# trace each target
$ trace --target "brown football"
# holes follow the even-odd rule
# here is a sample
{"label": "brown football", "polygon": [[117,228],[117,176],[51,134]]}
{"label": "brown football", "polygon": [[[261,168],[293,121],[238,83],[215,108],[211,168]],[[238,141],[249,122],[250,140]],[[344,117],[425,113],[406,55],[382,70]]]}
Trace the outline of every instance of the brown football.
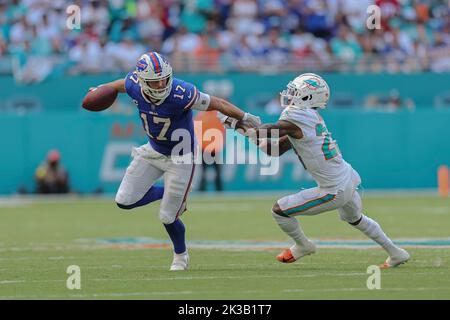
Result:
{"label": "brown football", "polygon": [[117,97],[118,93],[116,89],[112,87],[107,85],[103,85],[95,88],[89,91],[84,98],[82,103],[82,107],[90,111],[101,111],[106,109],[110,107],[114,102]]}

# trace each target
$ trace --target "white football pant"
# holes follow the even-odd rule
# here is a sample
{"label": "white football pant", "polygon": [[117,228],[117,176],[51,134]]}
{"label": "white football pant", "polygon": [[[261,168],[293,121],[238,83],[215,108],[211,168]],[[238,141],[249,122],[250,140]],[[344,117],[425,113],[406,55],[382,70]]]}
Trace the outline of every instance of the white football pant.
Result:
{"label": "white football pant", "polygon": [[347,222],[352,223],[360,219],[362,212],[362,201],[356,187],[361,183],[360,175],[353,169],[351,176],[338,188],[337,192],[333,192],[317,187],[303,190],[295,194],[286,196],[278,200],[277,202],[284,215],[291,217],[301,215],[313,215],[337,209],[341,219]]}
{"label": "white football pant", "polygon": [[146,193],[159,178],[164,175],[164,193],[160,207],[159,216],[162,223],[167,224],[173,223],[183,212],[185,207],[185,203],[193,178],[195,166],[192,154],[182,157],[176,158],[164,155],[156,151],[147,143],[137,148],[133,148],[132,153],[133,160],[128,167],[116,195],[115,202],[126,206],[134,204],[143,198]]}

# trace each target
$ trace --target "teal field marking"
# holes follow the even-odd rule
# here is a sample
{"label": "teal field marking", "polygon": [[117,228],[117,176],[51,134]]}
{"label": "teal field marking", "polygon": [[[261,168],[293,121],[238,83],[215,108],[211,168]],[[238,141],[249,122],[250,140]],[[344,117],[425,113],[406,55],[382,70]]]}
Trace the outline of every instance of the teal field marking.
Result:
{"label": "teal field marking", "polygon": [[[271,241],[232,241],[210,240],[191,240],[186,243],[190,248],[203,249],[244,250],[265,250],[283,248],[293,245],[289,242]],[[147,237],[128,237],[124,238],[109,238],[87,239],[79,239],[77,242],[88,244],[102,245],[106,247],[135,249],[144,248],[161,248],[170,246],[171,244],[169,240],[156,239]],[[326,248],[363,249],[379,248],[379,245],[370,240],[334,239],[312,239],[318,247]],[[403,247],[416,248],[450,248],[450,238],[440,238],[430,239],[413,238],[409,239],[399,239],[393,240],[396,244]]]}

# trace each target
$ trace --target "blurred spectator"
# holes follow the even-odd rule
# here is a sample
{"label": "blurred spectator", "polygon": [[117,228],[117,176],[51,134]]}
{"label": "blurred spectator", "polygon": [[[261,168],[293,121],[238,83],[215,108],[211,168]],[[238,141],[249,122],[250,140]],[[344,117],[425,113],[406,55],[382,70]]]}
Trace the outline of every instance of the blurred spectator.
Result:
{"label": "blurred spectator", "polygon": [[[287,7],[285,1],[281,0],[268,0],[264,1],[260,1],[260,15],[266,31],[272,28],[280,27],[284,24],[283,21],[287,12]],[[293,20],[286,22],[286,28],[291,29],[298,24],[298,20],[292,21]],[[293,14],[295,14],[299,11],[294,10]]]}
{"label": "blurred spectator", "polygon": [[394,112],[405,108],[412,112],[415,108],[415,105],[412,99],[408,98],[402,98],[398,90],[394,89],[390,91],[388,95],[376,94],[372,94],[366,97],[365,106],[368,109],[374,109],[383,111]]}
{"label": "blurred spectator", "polygon": [[162,52],[168,55],[178,54],[186,56],[191,55],[199,47],[200,43],[200,37],[196,34],[188,31],[186,27],[182,26],[182,27],[163,43]]}
{"label": "blurred spectator", "polygon": [[138,59],[142,53],[146,51],[146,48],[142,44],[134,42],[131,37],[124,37],[123,39],[116,48],[115,56],[115,60],[118,62],[118,66],[120,70],[128,70],[133,69]]}
{"label": "blurred spectator", "polygon": [[195,51],[195,57],[199,60],[200,64],[197,69],[205,69],[211,71],[218,71],[219,60],[221,51],[218,39],[218,34],[216,30],[216,25],[213,23],[209,23],[207,27],[206,32],[200,36],[200,42],[198,46]]}
{"label": "blurred spectator", "polygon": [[345,0],[343,1],[339,1],[339,7],[333,7],[330,2],[330,6],[337,15],[338,11],[340,15],[345,16],[345,20],[348,24],[355,32],[359,33],[363,33],[366,25],[367,15],[367,9],[369,6],[374,4],[374,0]]}
{"label": "blurred spectator", "polygon": [[267,37],[263,43],[264,53],[264,57],[268,64],[272,67],[278,67],[285,63],[288,57],[289,52],[289,48],[287,43],[281,36],[279,28],[272,28],[269,32]]}
{"label": "blurred spectator", "polygon": [[236,32],[241,35],[246,34],[246,35],[250,34],[263,33],[263,28],[262,23],[258,21],[258,6],[256,0],[241,0],[237,1],[234,1],[231,8],[231,15],[229,20],[229,24],[233,24]]}
{"label": "blurred spectator", "polygon": [[184,7],[181,13],[180,19],[182,25],[186,27],[189,32],[196,33],[200,33],[205,30],[208,18],[212,15],[213,11],[214,1],[212,0],[190,0],[186,1],[183,1]]}
{"label": "blurred spectator", "polygon": [[332,50],[333,54],[344,62],[349,62],[354,61],[358,59],[362,53],[362,49],[360,43],[359,43],[355,33],[346,26],[342,25],[338,32],[338,36],[332,39],[330,43]]}
{"label": "blurred spectator", "polygon": [[248,40],[250,38],[244,35],[241,35],[237,44],[233,47],[231,55],[233,56],[234,63],[237,68],[241,70],[252,70],[259,65],[259,59],[261,59],[263,54],[263,48],[260,46],[251,46]]}
{"label": "blurred spectator", "polygon": [[[76,1],[62,0],[46,1],[38,0],[10,1],[0,0],[0,59],[6,59],[14,64],[14,70],[17,81],[31,82],[44,80],[61,60],[69,61],[63,66],[70,72],[85,72],[124,71],[129,69],[136,55],[146,50],[158,50],[166,54],[178,71],[225,71],[229,70],[254,71],[328,71],[403,72],[426,71],[444,72],[449,71],[450,21],[450,6],[448,1],[430,0],[425,1],[411,0],[131,0],[108,0]],[[66,6],[74,3],[82,7],[81,29],[68,30],[66,26]],[[367,6],[377,4],[381,11],[381,30],[366,29]],[[35,61],[36,56],[43,69],[32,76],[27,76],[25,71],[19,72],[27,61]]]}
{"label": "blurred spectator", "polygon": [[157,1],[153,0],[147,1],[139,1],[137,5],[137,28],[139,35],[140,39],[149,39],[162,38],[164,33],[163,14],[164,14],[163,7],[159,5]]}
{"label": "blurred spectator", "polygon": [[69,53],[69,57],[72,62],[77,65],[75,69],[77,73],[96,73],[104,71],[109,69],[103,67],[102,61],[103,57],[102,48],[100,44],[96,39],[91,41],[84,41],[80,43],[76,46],[71,49]]}
{"label": "blurred spectator", "polygon": [[328,2],[324,0],[317,0],[313,2],[310,2],[308,6],[306,6],[303,15],[304,23],[303,21],[303,26],[306,32],[310,32],[315,36],[319,38],[323,38],[328,39],[331,35],[334,28],[333,17],[329,16],[328,6]]}
{"label": "blurred spectator", "polygon": [[434,36],[434,43],[428,52],[430,57],[431,61],[430,69],[434,72],[450,72],[450,42],[445,41],[445,38],[440,33],[436,32]]}
{"label": "blurred spectator", "polygon": [[37,187],[37,193],[46,194],[54,194],[69,193],[69,181],[67,172],[60,163],[60,153],[56,150],[51,150],[48,154],[46,159],[44,163],[39,166],[36,170],[35,175],[35,179]]}

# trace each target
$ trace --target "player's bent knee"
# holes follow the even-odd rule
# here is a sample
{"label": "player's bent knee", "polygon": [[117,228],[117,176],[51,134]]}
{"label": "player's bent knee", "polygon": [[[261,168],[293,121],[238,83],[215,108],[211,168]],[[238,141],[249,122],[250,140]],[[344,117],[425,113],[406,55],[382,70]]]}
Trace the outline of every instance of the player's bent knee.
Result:
{"label": "player's bent knee", "polygon": [[122,194],[118,193],[115,198],[115,201],[118,207],[122,209],[128,210],[133,208],[135,207],[132,202],[131,204],[129,201],[126,201],[125,197],[124,197],[120,195]]}
{"label": "player's bent knee", "polygon": [[362,215],[360,214],[351,214],[340,212],[339,211],[340,219],[343,221],[348,223],[352,225],[356,225],[359,224],[360,220],[362,219]]}
{"label": "player's bent knee", "polygon": [[170,215],[166,213],[160,212],[159,217],[160,221],[164,224],[171,224],[176,221],[176,216],[174,215]]}
{"label": "player's bent knee", "polygon": [[273,207],[272,208],[272,212],[281,216],[285,216],[285,215],[279,206],[278,203],[275,203]]}
{"label": "player's bent knee", "polygon": [[352,220],[354,221],[347,221],[350,225],[355,226],[356,226],[360,223],[363,218],[363,216],[362,214],[359,218],[355,219]]}
{"label": "player's bent knee", "polygon": [[125,205],[118,202],[116,202],[116,204],[119,208],[127,210],[129,210],[135,207],[132,205]]}

